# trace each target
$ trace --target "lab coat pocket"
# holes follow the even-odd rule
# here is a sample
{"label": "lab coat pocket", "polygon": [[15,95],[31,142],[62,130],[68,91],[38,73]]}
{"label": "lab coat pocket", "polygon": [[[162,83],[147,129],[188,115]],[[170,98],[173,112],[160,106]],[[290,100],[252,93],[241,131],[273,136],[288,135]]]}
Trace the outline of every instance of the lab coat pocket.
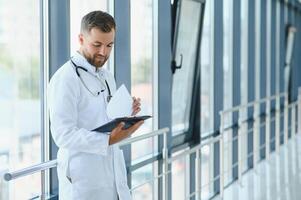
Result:
{"label": "lab coat pocket", "polygon": [[71,159],[69,165],[70,175],[72,182],[72,184],[84,189],[84,188],[88,189],[108,187],[114,187],[114,179],[112,173],[112,169],[110,168],[109,161],[110,160],[108,157],[85,153],[81,153]]}
{"label": "lab coat pocket", "polygon": [[[78,156],[71,159],[69,159],[68,166],[68,174],[71,180],[72,185],[73,184],[77,184],[80,181],[84,181],[86,177],[86,176],[84,175],[88,173],[88,169],[85,168],[87,168],[86,164],[88,164],[86,161],[86,163],[81,160],[84,160],[80,157]],[[85,184],[82,185],[85,186]]]}
{"label": "lab coat pocket", "polygon": [[60,178],[67,178],[70,183],[71,183],[70,175],[69,171],[69,167],[70,157],[69,152],[64,150],[60,150],[57,155],[57,159],[58,165],[57,167],[60,172],[60,173],[62,177]]}
{"label": "lab coat pocket", "polygon": [[70,176],[70,158],[67,159],[66,167],[66,171],[65,174],[66,172],[66,177],[71,184],[72,182],[72,180]]}

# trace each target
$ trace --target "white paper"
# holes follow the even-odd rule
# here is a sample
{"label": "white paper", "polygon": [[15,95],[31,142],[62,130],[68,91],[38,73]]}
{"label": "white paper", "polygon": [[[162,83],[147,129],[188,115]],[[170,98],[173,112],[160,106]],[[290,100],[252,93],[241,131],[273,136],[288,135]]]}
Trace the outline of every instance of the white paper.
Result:
{"label": "white paper", "polygon": [[107,114],[110,119],[112,119],[122,117],[127,117],[131,115],[132,113],[132,106],[133,100],[126,87],[122,84],[114,94],[109,102],[107,106]]}

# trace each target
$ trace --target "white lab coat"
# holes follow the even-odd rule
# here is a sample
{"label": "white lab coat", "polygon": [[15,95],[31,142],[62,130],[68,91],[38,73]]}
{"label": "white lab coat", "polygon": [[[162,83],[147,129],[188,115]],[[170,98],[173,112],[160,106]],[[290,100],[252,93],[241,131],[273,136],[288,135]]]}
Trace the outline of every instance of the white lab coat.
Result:
{"label": "white lab coat", "polygon": [[[77,75],[74,67],[69,60],[57,71],[51,79],[49,87],[49,106],[52,136],[59,149],[57,157],[58,163],[57,167],[59,182],[59,200],[129,200],[131,197],[127,182],[125,163],[123,153],[116,144],[109,146],[109,136],[101,133],[90,131],[109,121],[106,111],[107,104],[105,100],[108,94],[107,89],[98,96],[94,96],[86,89]],[[96,73],[95,67],[89,64],[83,56],[76,52],[72,59],[78,66],[84,67],[94,74],[106,79],[109,85],[112,95],[116,90],[116,84],[114,78],[108,70],[100,68]],[[89,79],[93,80],[92,76],[83,75],[86,84],[90,90],[98,91],[93,88],[95,81],[90,84]],[[81,70],[81,74],[86,73]]]}

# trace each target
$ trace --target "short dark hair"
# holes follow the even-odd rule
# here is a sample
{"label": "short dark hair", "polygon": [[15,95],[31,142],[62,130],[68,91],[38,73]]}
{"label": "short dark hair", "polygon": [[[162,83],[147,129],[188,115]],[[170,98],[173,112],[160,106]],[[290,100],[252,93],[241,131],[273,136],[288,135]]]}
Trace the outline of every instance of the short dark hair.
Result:
{"label": "short dark hair", "polygon": [[102,31],[106,33],[111,32],[112,29],[116,30],[116,26],[114,18],[109,14],[105,12],[101,11],[92,11],[84,16],[82,19],[81,24],[81,33],[88,32],[90,32],[92,28],[97,28]]}

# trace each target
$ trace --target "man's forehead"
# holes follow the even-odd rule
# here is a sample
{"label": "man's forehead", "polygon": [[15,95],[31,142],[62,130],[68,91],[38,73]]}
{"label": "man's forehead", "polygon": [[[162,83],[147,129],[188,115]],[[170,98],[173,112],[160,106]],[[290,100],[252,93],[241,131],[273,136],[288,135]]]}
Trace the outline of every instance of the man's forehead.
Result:
{"label": "man's forehead", "polygon": [[108,32],[106,33],[98,29],[94,28],[92,29],[91,29],[89,33],[83,34],[91,40],[101,42],[105,41],[108,42],[113,42],[114,40],[115,34],[115,30],[113,30],[110,32]]}
{"label": "man's forehead", "polygon": [[105,32],[98,28],[95,27],[93,28],[89,31],[89,35],[96,35],[94,34],[101,35],[114,35],[115,34],[115,30],[113,29],[109,32]]}

